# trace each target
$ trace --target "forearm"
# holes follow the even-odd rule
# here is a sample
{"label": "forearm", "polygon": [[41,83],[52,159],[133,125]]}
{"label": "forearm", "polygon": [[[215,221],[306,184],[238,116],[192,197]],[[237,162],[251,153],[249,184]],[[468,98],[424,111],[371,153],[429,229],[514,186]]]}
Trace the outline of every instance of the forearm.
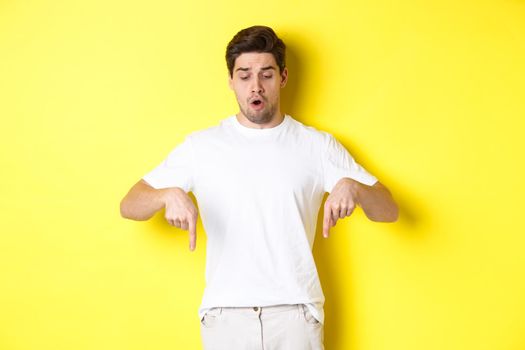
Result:
{"label": "forearm", "polygon": [[380,222],[395,222],[398,218],[398,208],[389,190],[385,186],[378,182],[372,186],[365,185],[352,180],[356,188],[357,205],[361,206],[366,215],[370,220]]}
{"label": "forearm", "polygon": [[122,200],[120,204],[120,212],[122,217],[134,220],[146,220],[150,218],[158,211],[164,208],[166,192],[173,189],[155,189],[142,180],[141,180],[131,188],[127,195]]}

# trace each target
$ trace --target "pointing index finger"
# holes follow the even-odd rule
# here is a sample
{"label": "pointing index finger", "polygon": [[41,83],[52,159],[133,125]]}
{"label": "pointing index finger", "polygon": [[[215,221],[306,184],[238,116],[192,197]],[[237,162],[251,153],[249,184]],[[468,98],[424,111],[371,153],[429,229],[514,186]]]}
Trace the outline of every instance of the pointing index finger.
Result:
{"label": "pointing index finger", "polygon": [[192,218],[188,221],[189,225],[189,247],[190,251],[194,251],[196,246],[196,219],[194,218]]}
{"label": "pointing index finger", "polygon": [[331,210],[326,208],[325,208],[324,212],[323,221],[323,236],[326,238],[328,238],[331,221]]}

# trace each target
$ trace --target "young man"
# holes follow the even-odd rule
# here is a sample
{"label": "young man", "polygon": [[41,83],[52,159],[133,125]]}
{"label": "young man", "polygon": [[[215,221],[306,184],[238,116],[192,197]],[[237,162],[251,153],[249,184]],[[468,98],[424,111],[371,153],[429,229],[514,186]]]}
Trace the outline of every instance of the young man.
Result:
{"label": "young man", "polygon": [[324,299],[312,253],[317,217],[324,193],[329,192],[324,208],[323,235],[328,238],[329,230],[338,220],[351,215],[356,206],[361,206],[368,218],[374,221],[391,222],[397,220],[398,210],[387,188],[358,164],[331,135],[302,124],[280,111],[280,90],[286,85],[288,73],[285,63],[285,46],[270,27],[256,26],[241,30],[229,43],[226,54],[230,86],[235,93],[240,111],[214,127],[191,134],[171,152],[164,162],[147,174],[134,186],[121,202],[122,217],[144,221],[165,207],[165,217],[169,224],[189,231],[190,249],[195,249],[197,210],[187,193],[191,191],[196,197],[207,236],[206,286],[200,310],[202,340],[206,350],[283,349],[303,350],[323,348]]}

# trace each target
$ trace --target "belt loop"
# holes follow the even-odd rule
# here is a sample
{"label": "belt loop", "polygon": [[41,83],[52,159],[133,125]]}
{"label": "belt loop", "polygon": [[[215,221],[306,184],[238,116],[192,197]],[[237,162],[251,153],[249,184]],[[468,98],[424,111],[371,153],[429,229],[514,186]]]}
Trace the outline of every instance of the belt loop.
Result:
{"label": "belt loop", "polygon": [[304,316],[306,316],[307,306],[304,304],[300,304],[302,312],[302,316],[306,317]]}

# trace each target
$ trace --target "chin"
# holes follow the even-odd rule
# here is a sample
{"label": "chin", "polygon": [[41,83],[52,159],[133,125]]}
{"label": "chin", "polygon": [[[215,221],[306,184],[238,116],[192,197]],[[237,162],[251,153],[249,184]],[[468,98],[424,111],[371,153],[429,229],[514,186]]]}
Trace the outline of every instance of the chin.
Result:
{"label": "chin", "polygon": [[270,115],[266,116],[266,115],[262,116],[256,117],[252,116],[248,116],[247,118],[253,123],[258,124],[264,124],[270,122],[272,119]]}
{"label": "chin", "polygon": [[251,122],[257,124],[264,124],[270,122],[272,119],[273,114],[269,112],[265,111],[261,111],[261,112],[256,114],[252,113],[247,113],[243,111],[244,116]]}
{"label": "chin", "polygon": [[252,114],[250,117],[258,121],[254,121],[254,123],[262,124],[271,122],[276,116],[276,110],[274,109],[272,110],[268,110],[262,111],[256,114]]}

